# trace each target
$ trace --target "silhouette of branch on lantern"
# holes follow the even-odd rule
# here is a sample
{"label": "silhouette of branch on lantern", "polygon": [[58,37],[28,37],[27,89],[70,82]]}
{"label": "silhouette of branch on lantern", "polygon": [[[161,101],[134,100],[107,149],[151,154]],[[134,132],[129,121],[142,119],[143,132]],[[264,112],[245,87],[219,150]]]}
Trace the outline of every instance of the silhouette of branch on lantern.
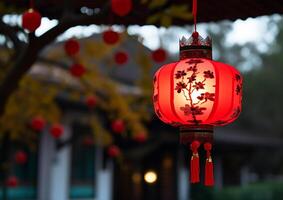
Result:
{"label": "silhouette of branch on lantern", "polygon": [[[199,60],[194,61],[190,60],[189,62],[188,60],[189,67],[186,71],[184,70],[177,71],[175,75],[175,79],[180,79],[180,81],[176,83],[175,89],[178,93],[182,93],[188,103],[181,107],[180,108],[184,113],[184,115],[189,116],[191,115],[193,119],[192,121],[196,124],[197,124],[201,121],[197,119],[196,115],[202,115],[204,110],[207,108],[199,106],[204,104],[209,101],[214,101],[215,99],[215,94],[206,91],[200,94],[195,100],[193,99],[194,93],[202,90],[206,90],[206,87],[205,89],[207,79],[212,79],[214,78],[214,74],[212,71],[208,70],[203,72],[203,80],[201,81],[197,80],[201,77],[199,77],[200,72],[198,70],[197,65],[203,61]],[[189,81],[185,82],[185,77]],[[193,64],[193,66],[189,65]],[[196,101],[197,99],[197,102],[193,102]]]}

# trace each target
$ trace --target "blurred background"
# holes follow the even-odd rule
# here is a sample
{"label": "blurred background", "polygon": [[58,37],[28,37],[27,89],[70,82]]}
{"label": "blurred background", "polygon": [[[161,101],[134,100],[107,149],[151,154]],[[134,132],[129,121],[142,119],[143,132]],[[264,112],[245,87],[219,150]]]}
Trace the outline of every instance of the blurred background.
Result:
{"label": "blurred background", "polygon": [[[213,156],[214,162],[215,186],[211,188],[205,187],[201,184],[193,185],[189,184],[189,167],[190,153],[188,148],[179,144],[179,130],[163,123],[155,116],[152,103],[152,80],[154,72],[163,65],[179,59],[179,40],[182,36],[189,37],[193,31],[192,2],[187,0],[139,0],[96,1],[78,0],[63,1],[44,0],[0,0],[0,200],[65,200],[69,199],[86,200],[154,200],[223,200],[280,200],[283,195],[283,81],[282,77],[283,71],[283,3],[279,1],[257,0],[238,1],[234,0],[219,1],[198,0],[198,31],[203,37],[210,36],[213,42],[213,59],[235,66],[244,76],[243,110],[238,120],[231,125],[215,129]],[[28,31],[22,20],[22,14],[32,6],[42,15],[41,24],[34,32]],[[36,16],[32,16],[27,23],[31,25]]]}

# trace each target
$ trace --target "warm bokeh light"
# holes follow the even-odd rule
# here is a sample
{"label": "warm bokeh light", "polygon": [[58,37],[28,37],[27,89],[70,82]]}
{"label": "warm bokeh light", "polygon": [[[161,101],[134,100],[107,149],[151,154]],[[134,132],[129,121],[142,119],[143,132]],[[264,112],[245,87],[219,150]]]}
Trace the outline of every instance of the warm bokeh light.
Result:
{"label": "warm bokeh light", "polygon": [[149,171],[145,173],[144,178],[145,182],[150,183],[155,183],[157,180],[157,176],[156,172],[152,171]]}

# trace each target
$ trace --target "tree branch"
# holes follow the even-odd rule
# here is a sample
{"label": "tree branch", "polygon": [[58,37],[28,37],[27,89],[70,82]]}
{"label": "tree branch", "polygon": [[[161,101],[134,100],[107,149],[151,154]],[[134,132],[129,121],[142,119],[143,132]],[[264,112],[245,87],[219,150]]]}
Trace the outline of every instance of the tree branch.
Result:
{"label": "tree branch", "polygon": [[9,38],[10,38],[10,39],[13,43],[15,51],[15,56],[20,52],[19,49],[21,49],[24,45],[25,43],[18,39],[17,32],[14,27],[10,26],[2,21],[1,19],[0,21],[0,33],[1,33]]}

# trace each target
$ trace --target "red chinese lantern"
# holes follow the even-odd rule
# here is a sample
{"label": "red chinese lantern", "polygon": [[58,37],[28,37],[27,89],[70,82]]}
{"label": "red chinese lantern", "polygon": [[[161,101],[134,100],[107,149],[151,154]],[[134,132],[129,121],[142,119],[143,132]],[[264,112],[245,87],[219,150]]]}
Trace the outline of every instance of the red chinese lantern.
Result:
{"label": "red chinese lantern", "polygon": [[132,6],[132,0],[111,0],[111,8],[112,12],[121,17],[125,16],[131,12],[133,4]]}
{"label": "red chinese lantern", "polygon": [[17,187],[19,183],[18,178],[15,176],[11,176],[9,177],[8,177],[6,181],[6,185],[9,187]]}
{"label": "red chinese lantern", "polygon": [[156,62],[158,63],[163,62],[166,60],[167,56],[167,54],[165,50],[161,48],[158,49],[152,52],[152,59]]}
{"label": "red chinese lantern", "polygon": [[114,55],[115,62],[119,65],[122,65],[127,63],[128,59],[128,54],[126,52],[120,51],[118,52]]}
{"label": "red chinese lantern", "polygon": [[64,131],[64,127],[60,124],[53,124],[50,129],[50,132],[52,136],[56,139],[60,138],[62,135]]}
{"label": "red chinese lantern", "polygon": [[29,10],[23,13],[22,18],[22,27],[30,32],[33,32],[40,26],[41,22],[41,14],[35,10],[33,9],[29,9]]}
{"label": "red chinese lantern", "polygon": [[84,75],[86,71],[84,66],[80,64],[73,64],[70,69],[70,71],[72,75],[73,76],[79,78]]}
{"label": "red chinese lantern", "polygon": [[79,51],[80,49],[80,45],[77,40],[73,39],[70,39],[66,41],[64,45],[64,48],[67,55],[72,56],[76,55]]}
{"label": "red chinese lantern", "polygon": [[44,128],[46,123],[44,118],[40,116],[37,116],[33,118],[31,122],[31,127],[34,131],[41,132]]}
{"label": "red chinese lantern", "polygon": [[25,164],[27,161],[27,154],[23,151],[19,151],[17,152],[16,152],[15,156],[15,160],[17,164]]}
{"label": "red chinese lantern", "polygon": [[134,135],[133,139],[137,142],[139,143],[143,143],[146,142],[147,138],[147,134],[143,132],[141,132],[139,133]]}
{"label": "red chinese lantern", "polygon": [[86,105],[91,109],[95,107],[97,103],[97,101],[95,97],[96,96],[91,95],[89,96],[87,96],[85,102],[86,100]]}
{"label": "red chinese lantern", "polygon": [[112,145],[108,147],[107,152],[110,157],[116,157],[120,155],[121,153],[120,148],[119,147],[115,145]]}
{"label": "red chinese lantern", "polygon": [[82,142],[84,146],[90,146],[94,145],[94,141],[93,137],[88,136],[84,138]]}
{"label": "red chinese lantern", "polygon": [[125,131],[125,124],[123,120],[117,119],[118,120],[114,120],[111,124],[112,131],[115,133],[118,133],[119,134]]}
{"label": "red chinese lantern", "polygon": [[[195,27],[195,31],[189,39],[183,37],[180,41],[180,60],[176,62],[164,65],[155,73],[154,80],[154,95],[153,93],[154,108],[157,115],[163,122],[180,128],[180,142],[184,144],[189,144],[192,152],[190,170],[191,168],[190,178],[192,183],[197,183],[200,181],[199,174],[199,157],[198,150],[202,144],[206,152],[205,177],[204,185],[209,186],[214,185],[213,168],[211,155],[213,135],[213,127],[226,125],[234,121],[239,115],[241,111],[242,91],[242,76],[236,69],[229,65],[212,60],[212,53],[211,38],[204,39],[197,33]],[[196,1],[194,1],[193,11],[194,17],[196,14]]]}
{"label": "red chinese lantern", "polygon": [[116,32],[111,29],[108,30],[104,32],[103,32],[102,36],[103,40],[106,44],[112,45],[116,44],[119,40],[120,38],[119,33]]}

